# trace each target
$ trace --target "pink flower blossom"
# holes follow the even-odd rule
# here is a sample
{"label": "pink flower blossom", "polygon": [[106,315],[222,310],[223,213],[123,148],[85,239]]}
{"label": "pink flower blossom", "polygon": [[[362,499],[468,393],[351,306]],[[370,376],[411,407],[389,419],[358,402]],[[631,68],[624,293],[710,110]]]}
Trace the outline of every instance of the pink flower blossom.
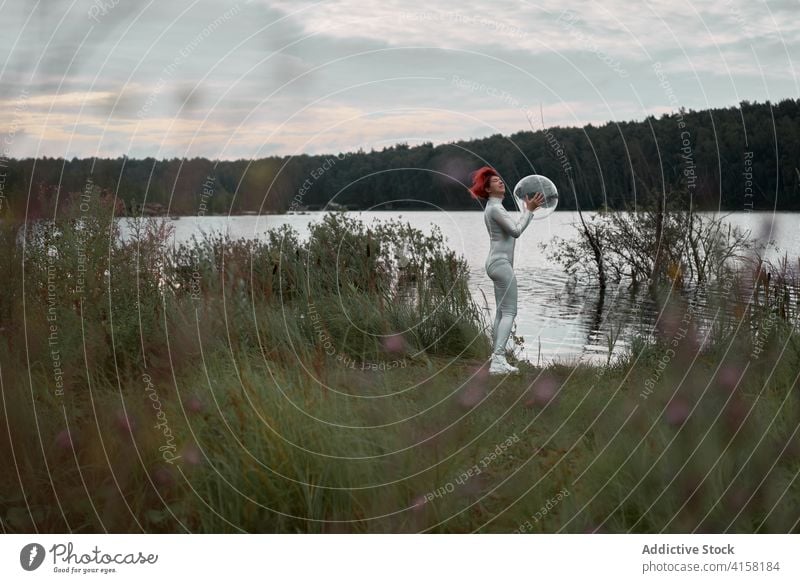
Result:
{"label": "pink flower blossom", "polygon": [[184,403],[184,406],[187,412],[192,413],[198,413],[202,412],[203,408],[203,403],[197,396],[193,396],[186,399]]}
{"label": "pink flower blossom", "polygon": [[489,376],[489,368],[488,364],[486,364],[472,369],[473,379],[474,381],[483,383],[484,385],[488,383]]}
{"label": "pink flower blossom", "polygon": [[115,418],[115,424],[118,429],[123,433],[131,434],[135,429],[135,421],[128,415],[123,411],[118,411]]}
{"label": "pink flower blossom", "polygon": [[200,449],[194,444],[186,445],[181,453],[182,458],[185,460],[188,465],[195,466],[199,465],[202,461],[202,455]]}
{"label": "pink flower blossom", "polygon": [[477,383],[470,383],[461,390],[458,396],[458,402],[462,407],[471,408],[477,405],[486,397],[487,393],[486,388]]}
{"label": "pink flower blossom", "polygon": [[668,404],[664,413],[664,418],[668,424],[675,426],[681,425],[688,417],[691,410],[690,405],[686,399],[681,397],[674,397]]}
{"label": "pink flower blossom", "polygon": [[722,368],[719,372],[717,379],[719,386],[729,392],[734,391],[742,374],[742,369],[736,366],[729,365]]}
{"label": "pink flower blossom", "polygon": [[418,495],[412,502],[412,509],[415,511],[419,511],[423,509],[427,501],[425,495]]}
{"label": "pink flower blossom", "polygon": [[725,497],[725,504],[729,510],[739,510],[748,502],[748,493],[742,488],[736,488],[730,490]]}
{"label": "pink flower blossom", "polygon": [[57,434],[54,440],[56,447],[61,450],[70,450],[74,448],[74,443],[70,432],[68,429],[64,429]]}
{"label": "pink flower blossom", "polygon": [[524,406],[529,407],[537,406],[544,407],[556,397],[559,389],[559,382],[551,376],[547,375],[538,379],[533,386],[527,392],[527,397],[524,402]]}
{"label": "pink flower blossom", "polygon": [[400,334],[392,334],[383,339],[383,345],[385,351],[392,353],[402,353],[406,348],[406,343],[404,337]]}
{"label": "pink flower blossom", "polygon": [[173,473],[170,468],[160,465],[152,472],[152,478],[156,485],[164,487],[172,486],[175,482]]}

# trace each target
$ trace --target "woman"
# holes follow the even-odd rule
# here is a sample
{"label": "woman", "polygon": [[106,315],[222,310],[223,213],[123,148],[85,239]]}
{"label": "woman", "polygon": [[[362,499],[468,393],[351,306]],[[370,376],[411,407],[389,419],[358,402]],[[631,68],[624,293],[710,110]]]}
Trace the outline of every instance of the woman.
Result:
{"label": "woman", "polygon": [[485,200],[484,220],[490,237],[490,250],[485,263],[486,272],[494,284],[496,307],[496,314],[493,327],[493,348],[489,373],[494,374],[519,373],[518,369],[506,361],[505,349],[517,311],[517,285],[513,267],[515,241],[529,224],[533,216],[533,211],[544,203],[544,195],[538,191],[532,198],[526,196],[522,215],[515,223],[502,204],[505,193],[505,183],[492,167],[485,166],[472,173],[472,185],[469,189],[473,198]]}

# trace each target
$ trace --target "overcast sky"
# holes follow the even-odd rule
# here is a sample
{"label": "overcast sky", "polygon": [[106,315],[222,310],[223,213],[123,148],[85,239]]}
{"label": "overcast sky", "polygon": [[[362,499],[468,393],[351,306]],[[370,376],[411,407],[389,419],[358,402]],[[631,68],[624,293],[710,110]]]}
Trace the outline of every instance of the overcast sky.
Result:
{"label": "overcast sky", "polygon": [[535,2],[461,0],[454,2],[324,0],[159,1],[109,0],[0,0],[0,99],[3,103],[0,131],[7,156],[90,157],[94,156],[248,158],[275,154],[330,153],[382,147],[397,143],[446,142],[528,129],[528,114],[539,116],[540,103],[547,125],[577,126],[643,118],[683,107],[697,109],[800,96],[797,72],[800,56],[800,0],[622,1],[539,0]]}

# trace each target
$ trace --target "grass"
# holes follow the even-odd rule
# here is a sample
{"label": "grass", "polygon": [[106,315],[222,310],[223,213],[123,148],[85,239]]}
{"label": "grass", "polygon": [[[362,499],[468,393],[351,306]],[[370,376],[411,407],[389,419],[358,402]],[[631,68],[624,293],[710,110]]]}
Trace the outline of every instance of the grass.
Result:
{"label": "grass", "polygon": [[[489,378],[483,359],[489,352],[487,325],[468,293],[466,264],[445,248],[437,232],[426,235],[397,222],[372,227],[338,214],[327,214],[304,243],[291,229],[274,230],[261,243],[208,236],[164,254],[165,233],[155,221],[142,222],[129,242],[118,243],[107,209],[94,207],[85,232],[73,228],[79,207],[70,207],[59,224],[28,235],[25,247],[15,244],[16,225],[4,224],[2,260],[11,276],[2,282],[3,335],[0,350],[2,401],[0,523],[4,532],[516,532],[800,532],[798,495],[800,398],[797,383],[800,334],[767,294],[739,315],[728,309],[711,328],[691,320],[686,333],[679,333],[687,304],[671,304],[654,334],[634,342],[629,354],[604,366],[520,364],[521,376]],[[58,350],[64,394],[56,392],[53,350]],[[87,266],[84,289],[75,293],[80,257]]]}

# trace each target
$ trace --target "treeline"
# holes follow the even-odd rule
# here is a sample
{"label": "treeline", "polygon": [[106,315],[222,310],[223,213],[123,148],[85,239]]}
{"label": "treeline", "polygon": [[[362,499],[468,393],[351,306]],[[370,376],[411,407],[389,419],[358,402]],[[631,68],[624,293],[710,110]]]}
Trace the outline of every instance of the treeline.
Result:
{"label": "treeline", "polygon": [[737,107],[679,112],[634,122],[624,122],[578,128],[553,128],[444,144],[398,145],[377,151],[226,161],[202,159],[62,159],[52,158],[4,160],[2,211],[52,214],[57,201],[76,196],[118,196],[118,212],[138,213],[145,202],[149,208],[177,215],[281,212],[343,205],[352,209],[478,209],[465,190],[469,172],[487,162],[499,170],[511,187],[524,175],[535,173],[548,175],[561,190],[561,209],[631,208],[646,192],[689,193],[696,208],[732,210],[800,210],[800,100],[784,100],[777,103],[742,103]]}

